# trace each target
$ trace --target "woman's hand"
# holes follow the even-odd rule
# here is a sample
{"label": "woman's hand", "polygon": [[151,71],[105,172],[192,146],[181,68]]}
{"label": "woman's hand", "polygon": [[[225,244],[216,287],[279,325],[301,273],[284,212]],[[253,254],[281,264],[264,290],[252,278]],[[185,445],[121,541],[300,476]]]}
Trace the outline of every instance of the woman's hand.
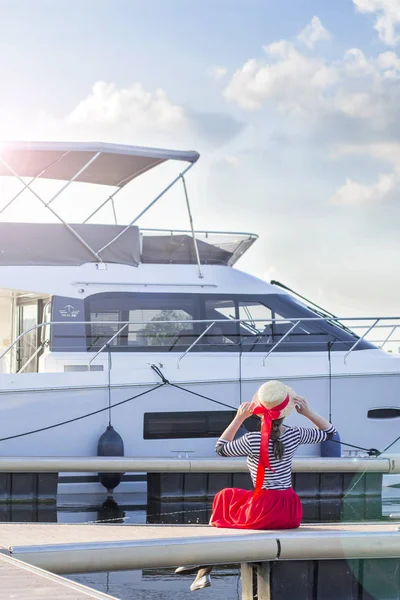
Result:
{"label": "woman's hand", "polygon": [[311,412],[311,410],[307,400],[302,397],[298,396],[297,395],[294,399],[296,410],[298,413],[304,416],[308,417],[308,416]]}
{"label": "woman's hand", "polygon": [[243,422],[253,414],[253,409],[251,408],[251,404],[248,402],[244,402],[246,403],[242,403],[238,409],[237,413],[235,418],[242,421]]}

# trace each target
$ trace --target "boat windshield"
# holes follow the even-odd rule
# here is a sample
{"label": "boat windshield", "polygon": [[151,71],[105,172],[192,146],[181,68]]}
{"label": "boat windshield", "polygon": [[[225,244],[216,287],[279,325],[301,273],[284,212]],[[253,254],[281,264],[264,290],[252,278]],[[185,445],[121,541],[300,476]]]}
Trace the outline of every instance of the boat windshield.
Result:
{"label": "boat windshield", "polygon": [[[52,320],[66,322],[52,327],[51,346],[52,351],[98,351],[107,342],[112,351],[146,351],[179,352],[195,343],[192,351],[213,352],[267,352],[273,348],[275,352],[348,351],[359,339],[354,333],[337,325],[332,318],[322,317],[286,294],[253,295],[239,294],[211,294],[107,292],[93,295],[83,300],[61,297],[52,298]],[[354,350],[376,348],[369,342],[361,339]]]}

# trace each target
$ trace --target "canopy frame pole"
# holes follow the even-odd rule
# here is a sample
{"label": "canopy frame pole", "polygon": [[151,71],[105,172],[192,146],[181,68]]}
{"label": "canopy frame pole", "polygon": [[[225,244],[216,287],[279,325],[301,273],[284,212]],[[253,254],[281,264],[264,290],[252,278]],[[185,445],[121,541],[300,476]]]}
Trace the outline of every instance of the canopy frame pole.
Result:
{"label": "canopy frame pole", "polygon": [[114,200],[114,198],[111,198],[111,204],[113,212],[114,220],[116,225],[118,225],[118,223],[116,211]]}
{"label": "canopy frame pole", "polygon": [[85,224],[111,200],[114,215],[115,223],[118,224],[117,219],[114,201],[113,201],[118,192],[124,188],[126,184],[130,182],[137,177],[148,170],[144,168],[135,174],[131,174],[127,177],[120,181],[117,185],[117,189],[102,203],[82,222]]}
{"label": "canopy frame pole", "polygon": [[166,192],[170,190],[180,179],[183,176],[192,168],[195,163],[191,163],[176,177],[145,207],[125,228],[109,242],[97,251],[99,253],[103,252],[107,248],[114,243],[127,231],[153,206],[164,196]]}
{"label": "canopy frame pole", "polygon": [[[28,186],[30,186],[34,183],[36,179],[40,177],[50,168],[59,162],[66,156],[69,154],[69,151],[63,153],[60,157],[48,165],[28,182]],[[27,187],[23,186],[19,191],[0,211],[0,215],[23,193]]]}
{"label": "canopy frame pole", "polygon": [[90,165],[101,155],[101,152],[97,152],[75,175],[61,187],[57,193],[50,198],[50,200],[44,205],[47,207],[67,188],[84,172],[85,172]]}
{"label": "canopy frame pole", "polygon": [[198,276],[201,280],[204,278],[201,267],[200,255],[198,249],[197,241],[195,233],[192,214],[190,204],[186,183],[185,178],[183,174],[181,174],[181,178],[183,186],[184,192],[188,213],[190,226],[192,234],[193,242],[198,270]]}
{"label": "canopy frame pole", "polygon": [[[42,205],[50,211],[71,233],[96,259],[97,261],[102,263],[103,261],[97,252],[90,247],[87,243],[66,221],[51,207],[41,197],[29,184],[25,182],[21,176],[7,163],[4,158],[0,154],[0,162],[7,167],[10,171],[21,183],[26,189],[30,190],[33,195],[40,201]],[[62,187],[65,189],[65,186]],[[97,156],[100,154],[99,152]]]}
{"label": "canopy frame pole", "polygon": [[[83,224],[85,224],[96,214],[110,201],[113,203],[113,200],[116,195],[124,188],[120,187],[119,186],[113,193],[108,196],[106,200],[99,205],[83,222]],[[115,208],[113,208],[114,212],[115,215]]]}

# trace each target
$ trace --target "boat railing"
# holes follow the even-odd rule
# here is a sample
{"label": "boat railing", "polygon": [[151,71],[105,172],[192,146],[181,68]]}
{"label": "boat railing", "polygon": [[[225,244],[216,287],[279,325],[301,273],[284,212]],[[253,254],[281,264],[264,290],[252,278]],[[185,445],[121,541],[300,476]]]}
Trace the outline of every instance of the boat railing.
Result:
{"label": "boat railing", "polygon": [[[315,345],[322,344],[334,347],[335,339],[328,343],[313,340],[313,332],[308,331],[307,324],[318,325],[319,322],[328,322],[342,328],[341,332],[350,336],[345,342],[341,341],[337,343],[346,344],[344,363],[363,340],[368,340],[381,350],[390,343],[400,343],[400,339],[394,339],[393,335],[400,326],[400,317],[350,317],[336,318],[321,316],[314,317],[257,319],[253,318],[239,319],[227,318],[208,320],[170,319],[145,321],[141,320],[123,321],[112,320],[70,321],[48,321],[34,325],[17,336],[0,355],[0,361],[14,350],[20,348],[24,338],[33,332],[46,331],[46,337],[15,372],[22,373],[50,344],[50,330],[59,326],[87,326],[86,334],[79,336],[75,331],[73,337],[94,337],[93,328],[100,328],[94,343],[85,346],[85,353],[93,352],[88,359],[88,368],[102,352],[112,348],[114,342],[124,333],[140,334],[150,340],[153,347],[157,335],[169,340],[178,334],[183,340],[174,351],[178,351],[183,346],[182,351],[177,359],[177,367],[182,361],[206,336],[217,336],[210,331],[218,325],[237,324],[236,340],[224,338],[224,342],[216,342],[220,349],[237,346],[239,351],[243,349],[241,326],[254,336],[251,351],[261,341],[260,346],[271,346],[263,357],[262,362],[264,366],[267,360],[282,344],[286,344],[286,350],[290,350],[292,344],[297,344],[295,336],[300,334],[302,338],[301,344],[305,346],[309,343]],[[286,324],[288,328],[286,332],[268,337],[264,331],[266,325],[275,326],[281,324]],[[194,335],[186,329],[192,325],[202,330]],[[73,349],[70,344],[66,352],[82,352],[82,345]],[[161,347],[161,352],[169,352],[176,345]],[[371,340],[371,332],[384,333]],[[306,335],[310,335],[310,341],[303,340]],[[101,330],[102,325],[108,329],[107,333]],[[145,348],[140,345],[135,347],[140,351]],[[114,331],[110,332],[109,327],[114,327]],[[145,332],[147,325],[151,330]],[[351,324],[351,329],[346,326]],[[40,334],[39,339],[44,337]],[[261,328],[257,329],[259,323]]]}

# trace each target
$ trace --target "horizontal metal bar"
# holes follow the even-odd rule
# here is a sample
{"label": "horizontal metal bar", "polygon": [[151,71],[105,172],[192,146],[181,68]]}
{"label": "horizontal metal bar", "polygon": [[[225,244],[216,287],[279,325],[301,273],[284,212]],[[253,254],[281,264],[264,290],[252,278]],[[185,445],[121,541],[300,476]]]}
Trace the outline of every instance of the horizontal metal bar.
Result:
{"label": "horizontal metal bar", "polygon": [[[203,458],[181,459],[177,458],[117,457],[50,457],[0,457],[0,472],[32,472],[36,473],[53,472],[151,472],[160,473],[164,472],[185,473],[193,472],[202,473],[248,472],[245,459],[227,458]],[[400,473],[400,455],[386,458],[298,458],[293,461],[293,472],[351,472]]]}
{"label": "horizontal metal bar", "polygon": [[273,560],[277,558],[278,550],[275,536],[266,536],[261,538],[256,534],[225,536],[221,534],[216,536],[174,538],[131,541],[102,542],[89,544],[73,544],[21,547],[13,547],[13,555],[20,560],[59,574],[111,571],[153,568],[164,568],[182,566],[190,564],[217,564],[236,563],[244,560],[252,562],[258,559]]}
{"label": "horizontal metal bar", "polygon": [[[256,239],[259,237],[258,234],[247,232],[241,232],[233,231],[233,232],[213,230],[201,230],[195,229],[195,234],[224,235],[230,236],[234,235],[247,237],[251,237]],[[140,228],[140,232],[156,232],[169,234],[180,233],[191,233],[191,230],[183,229],[147,228]]]}
{"label": "horizontal metal bar", "polygon": [[280,560],[297,560],[301,558],[307,560],[344,559],[344,560],[355,559],[390,558],[400,557],[400,538],[398,531],[380,532],[378,526],[376,532],[371,525],[371,530],[362,533],[334,532],[329,532],[315,536],[311,532],[309,535],[301,536],[289,533],[284,537],[279,532],[279,538],[281,549]]}
{"label": "horizontal metal bar", "polygon": [[[16,536],[12,530],[19,532],[19,539],[23,536],[24,529],[33,531],[44,542],[40,545],[24,545],[12,544],[12,555],[20,560],[59,574],[155,568],[165,568],[198,564],[221,564],[274,561],[279,559],[292,560],[318,560],[333,559],[340,560],[374,558],[400,558],[400,539],[397,525],[393,523],[351,524],[305,524],[295,531],[251,531],[223,530],[207,526],[137,526],[123,527],[114,525],[72,525],[8,524],[1,526],[2,540],[5,534],[7,544]],[[85,540],[94,539],[99,541],[65,543],[53,543],[58,539],[65,538],[65,527],[77,539]]]}
{"label": "horizontal metal bar", "polygon": [[168,283],[134,282],[128,281],[124,282],[106,281],[97,282],[95,281],[82,281],[80,282],[73,282],[72,285],[102,286],[112,285],[115,286],[124,286],[147,287],[164,287],[171,288],[169,287],[209,288],[216,288],[219,286],[217,284],[195,283],[197,284],[189,283]]}
{"label": "horizontal metal bar", "polygon": [[[118,324],[139,325],[143,326],[149,323],[153,324],[169,324],[173,323],[178,324],[184,323],[199,324],[209,324],[213,322],[227,324],[227,319],[207,320],[202,320],[198,319],[192,320],[179,320],[139,321],[83,321],[75,319],[71,321],[52,321],[38,324],[26,330],[15,339],[0,355],[0,360],[27,334],[37,329],[48,326],[61,325],[74,325],[79,324],[84,325],[99,325],[104,324],[111,325]],[[281,318],[279,319],[229,319],[229,323],[289,323],[293,324],[293,320]],[[332,319],[328,319],[323,317],[308,317],[306,318],[300,318],[296,320],[296,324],[311,322],[311,323],[329,320],[332,323]],[[375,321],[393,320],[400,317],[378,317]],[[371,318],[341,318],[340,321],[351,320],[371,320]],[[361,341],[374,326],[373,324],[366,333],[356,343],[353,348]],[[200,287],[205,287],[205,284],[200,284]]]}

